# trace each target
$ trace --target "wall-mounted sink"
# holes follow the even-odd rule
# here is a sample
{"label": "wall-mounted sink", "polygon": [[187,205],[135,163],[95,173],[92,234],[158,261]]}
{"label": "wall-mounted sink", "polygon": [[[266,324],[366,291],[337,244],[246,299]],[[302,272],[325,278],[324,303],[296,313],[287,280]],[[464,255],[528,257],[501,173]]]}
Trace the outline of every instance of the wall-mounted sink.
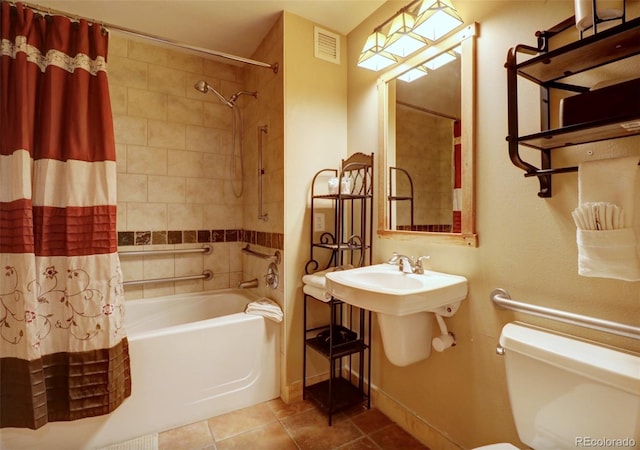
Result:
{"label": "wall-mounted sink", "polygon": [[[388,359],[397,366],[406,366],[429,357],[432,343],[433,314],[449,317],[454,315],[467,295],[467,281],[465,277],[426,270],[421,273],[408,273],[401,270],[399,265],[385,263],[353,269],[331,272],[326,275],[326,289],[332,296],[357,307],[376,312],[384,349]],[[440,317],[441,337],[434,339],[448,339],[450,347],[452,341],[443,329],[444,323]]]}
{"label": "wall-mounted sink", "polygon": [[330,272],[326,276],[327,280],[326,289],[333,296],[358,307],[380,313],[402,316],[424,311],[436,312],[441,313],[442,308],[463,300],[467,295],[467,278],[460,276],[425,270],[423,274],[401,272],[396,264],[379,264],[354,269]]}

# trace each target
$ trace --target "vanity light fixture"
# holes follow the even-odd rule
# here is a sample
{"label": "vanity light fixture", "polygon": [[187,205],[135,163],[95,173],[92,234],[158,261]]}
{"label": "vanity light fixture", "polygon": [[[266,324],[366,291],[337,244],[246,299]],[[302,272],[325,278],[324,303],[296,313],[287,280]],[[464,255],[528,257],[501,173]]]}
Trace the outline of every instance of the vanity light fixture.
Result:
{"label": "vanity light fixture", "polygon": [[360,67],[375,71],[379,71],[396,63],[428,45],[436,42],[464,23],[453,6],[450,0],[414,0],[373,30],[373,34],[369,35],[361,52],[357,65]]}
{"label": "vanity light fixture", "polygon": [[434,41],[438,40],[459,26],[463,24],[463,20],[449,0],[424,0],[419,10],[415,27],[413,31],[423,37],[430,41]]}
{"label": "vanity light fixture", "polygon": [[388,52],[401,57],[405,57],[413,53],[423,47],[427,45],[426,39],[413,32],[413,28],[415,24],[415,18],[409,13],[405,11],[394,17],[391,23],[387,40],[385,43],[385,48]]}
{"label": "vanity light fixture", "polygon": [[357,64],[360,67],[375,71],[378,71],[398,62],[397,58],[393,55],[387,52],[384,48],[384,44],[387,38],[382,32],[375,30],[367,39],[363,48]]}
{"label": "vanity light fixture", "polygon": [[397,77],[400,80],[407,82],[412,82],[428,74],[427,68],[423,64],[408,71]]}

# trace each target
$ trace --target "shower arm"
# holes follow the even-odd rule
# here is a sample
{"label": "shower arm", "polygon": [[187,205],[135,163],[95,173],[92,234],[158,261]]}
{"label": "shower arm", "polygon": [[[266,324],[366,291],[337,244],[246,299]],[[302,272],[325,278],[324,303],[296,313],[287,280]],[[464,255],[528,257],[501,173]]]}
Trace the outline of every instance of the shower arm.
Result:
{"label": "shower arm", "polygon": [[259,207],[258,216],[258,220],[268,221],[268,213],[263,213],[263,178],[264,174],[263,161],[263,135],[268,133],[268,125],[258,126],[258,195],[258,209]]}

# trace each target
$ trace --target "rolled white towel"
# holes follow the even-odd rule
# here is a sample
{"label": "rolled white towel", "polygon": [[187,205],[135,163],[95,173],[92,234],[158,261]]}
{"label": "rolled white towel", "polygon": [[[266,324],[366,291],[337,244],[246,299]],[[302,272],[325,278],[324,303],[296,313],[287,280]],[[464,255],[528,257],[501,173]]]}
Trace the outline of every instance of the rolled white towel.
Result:
{"label": "rolled white towel", "polygon": [[272,300],[265,297],[252,302],[251,302],[246,306],[245,313],[256,315],[261,315],[276,322],[281,322],[283,319],[283,314],[282,310],[278,304]]}
{"label": "rolled white towel", "polygon": [[578,229],[587,230],[593,230],[604,231],[624,228],[625,219],[624,218],[624,211],[617,205],[607,202],[588,202],[581,205],[572,212],[572,216]]}

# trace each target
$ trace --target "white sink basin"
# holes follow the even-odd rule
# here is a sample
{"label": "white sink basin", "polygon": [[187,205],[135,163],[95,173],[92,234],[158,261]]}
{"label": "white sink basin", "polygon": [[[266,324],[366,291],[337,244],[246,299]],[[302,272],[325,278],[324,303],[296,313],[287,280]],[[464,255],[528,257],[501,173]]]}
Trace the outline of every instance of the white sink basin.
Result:
{"label": "white sink basin", "polygon": [[374,312],[399,316],[403,316],[420,312],[439,312],[443,307],[463,300],[467,295],[467,281],[465,277],[425,270],[423,274],[404,273],[395,265],[383,263],[354,269],[330,272],[326,276],[326,289],[330,294],[346,303]]}

